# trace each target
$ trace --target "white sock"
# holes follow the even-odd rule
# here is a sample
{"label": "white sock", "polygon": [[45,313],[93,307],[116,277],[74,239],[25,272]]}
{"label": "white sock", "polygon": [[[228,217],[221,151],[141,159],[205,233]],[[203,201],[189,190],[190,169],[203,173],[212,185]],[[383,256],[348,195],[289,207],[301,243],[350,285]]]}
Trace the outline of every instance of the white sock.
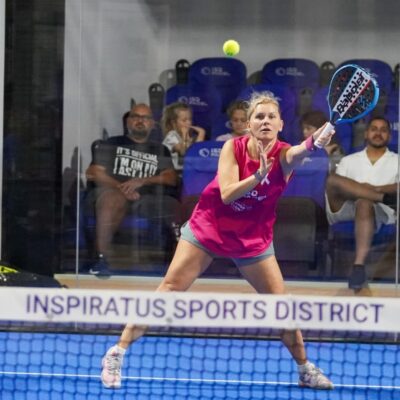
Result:
{"label": "white sock", "polygon": [[310,369],[311,365],[312,366],[314,365],[310,362],[308,360],[305,364],[299,365],[298,366],[298,371],[299,373],[303,373]]}
{"label": "white sock", "polygon": [[123,348],[118,345],[116,345],[111,348],[114,349],[120,354],[124,355],[126,351],[127,350]]}

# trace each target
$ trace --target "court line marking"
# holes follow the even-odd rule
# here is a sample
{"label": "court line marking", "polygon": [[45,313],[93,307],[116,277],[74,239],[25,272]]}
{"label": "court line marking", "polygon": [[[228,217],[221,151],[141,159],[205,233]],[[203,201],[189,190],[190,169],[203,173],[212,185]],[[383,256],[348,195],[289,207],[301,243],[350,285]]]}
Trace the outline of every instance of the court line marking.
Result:
{"label": "court line marking", "polygon": [[[152,377],[147,377],[123,376],[121,380],[146,381],[172,382],[199,383],[224,384],[232,384],[239,385],[237,384],[250,385],[267,385],[271,386],[275,385],[292,386],[298,386],[297,382],[266,381],[233,380],[215,379],[185,378]],[[35,372],[0,371],[0,375],[35,376],[66,378],[80,378],[101,379],[100,375],[82,374],[55,373]],[[334,388],[345,388],[368,389],[393,390],[400,390],[400,386],[369,385],[349,384],[334,384]]]}

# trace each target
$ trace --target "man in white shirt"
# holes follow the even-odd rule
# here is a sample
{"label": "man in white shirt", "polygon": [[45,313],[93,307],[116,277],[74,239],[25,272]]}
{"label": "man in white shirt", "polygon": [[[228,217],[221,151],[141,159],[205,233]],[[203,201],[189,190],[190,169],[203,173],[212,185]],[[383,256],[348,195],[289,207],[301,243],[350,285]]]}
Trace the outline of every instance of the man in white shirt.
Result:
{"label": "man in white shirt", "polygon": [[397,204],[398,160],[398,155],[387,148],[391,138],[390,126],[388,121],[381,117],[374,117],[369,121],[365,134],[366,146],[363,150],[342,158],[337,167],[336,172],[328,177],[326,191],[326,209],[328,222],[332,224],[342,221],[355,220],[355,240],[356,244],[354,265],[349,278],[349,288],[359,290],[367,284],[367,277],[364,265],[370,249],[374,233],[384,224],[395,224],[396,214],[393,208]]}

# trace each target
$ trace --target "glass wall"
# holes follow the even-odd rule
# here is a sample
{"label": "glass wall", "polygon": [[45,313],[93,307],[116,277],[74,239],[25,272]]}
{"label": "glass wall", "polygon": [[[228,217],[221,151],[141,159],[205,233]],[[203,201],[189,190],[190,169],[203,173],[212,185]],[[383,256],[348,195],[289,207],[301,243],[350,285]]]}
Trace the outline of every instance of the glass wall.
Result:
{"label": "glass wall", "polygon": [[[309,125],[323,123],[329,112],[326,99],[328,84],[334,71],[347,61],[358,62],[374,75],[381,88],[378,106],[364,119],[336,127],[336,148],[329,157],[324,149],[309,156],[296,171],[277,207],[274,244],[277,258],[286,278],[337,281],[345,288],[352,265],[357,262],[354,222],[329,225],[326,213],[325,191],[328,175],[333,174],[341,158],[364,149],[364,133],[371,116],[384,116],[391,124],[390,151],[398,153],[399,92],[398,87],[399,28],[396,19],[400,6],[395,0],[374,1],[276,0],[245,2],[200,1],[72,0],[68,1],[7,2],[6,14],[3,218],[2,258],[21,268],[45,275],[99,277],[98,258],[100,252],[106,259],[110,276],[163,276],[173,254],[180,225],[188,219],[203,187],[215,174],[222,143],[216,141],[217,136],[231,132],[234,128],[227,114],[229,106],[234,100],[246,100],[253,90],[270,90],[279,97],[284,124],[279,138],[295,146],[303,139],[302,121],[306,113],[317,111]],[[187,153],[176,158],[174,166],[179,177],[177,186],[149,185],[152,189],[132,188],[142,196],[130,195],[127,208],[117,198],[107,197],[103,173],[112,171],[121,183],[129,177],[146,176],[154,165],[151,155],[158,146],[124,149],[132,138],[132,129],[149,130],[149,140],[161,143],[166,133],[161,120],[165,107],[178,101],[188,104],[193,111],[193,125],[204,129],[205,141],[188,146],[203,131],[196,128],[189,131]],[[390,216],[373,236],[371,248],[364,262],[370,283],[396,283],[398,276],[396,221],[390,207],[384,211]],[[209,277],[236,278],[240,275],[229,259],[217,258],[206,273]],[[228,38],[240,43],[240,53],[227,57],[221,48]],[[392,170],[383,177],[370,183],[376,187],[397,183]],[[159,156],[159,167],[173,162]],[[147,110],[142,104],[150,105],[153,120],[149,120]],[[109,202],[98,203],[101,196]]]}

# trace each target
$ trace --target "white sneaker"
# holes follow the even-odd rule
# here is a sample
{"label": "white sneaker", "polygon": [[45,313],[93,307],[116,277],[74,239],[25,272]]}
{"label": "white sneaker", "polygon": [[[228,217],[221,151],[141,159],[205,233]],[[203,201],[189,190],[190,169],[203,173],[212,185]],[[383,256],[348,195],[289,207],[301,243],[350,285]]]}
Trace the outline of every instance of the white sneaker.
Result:
{"label": "white sneaker", "polygon": [[101,379],[104,386],[108,388],[113,388],[117,389],[121,387],[121,369],[123,361],[124,354],[119,350],[117,346],[114,346],[109,349],[105,355],[102,360],[102,368]]}
{"label": "white sneaker", "polygon": [[302,372],[299,371],[299,380],[298,384],[302,387],[307,387],[317,389],[321,389],[330,390],[334,388],[333,383],[322,373],[324,372],[311,363],[308,363]]}

